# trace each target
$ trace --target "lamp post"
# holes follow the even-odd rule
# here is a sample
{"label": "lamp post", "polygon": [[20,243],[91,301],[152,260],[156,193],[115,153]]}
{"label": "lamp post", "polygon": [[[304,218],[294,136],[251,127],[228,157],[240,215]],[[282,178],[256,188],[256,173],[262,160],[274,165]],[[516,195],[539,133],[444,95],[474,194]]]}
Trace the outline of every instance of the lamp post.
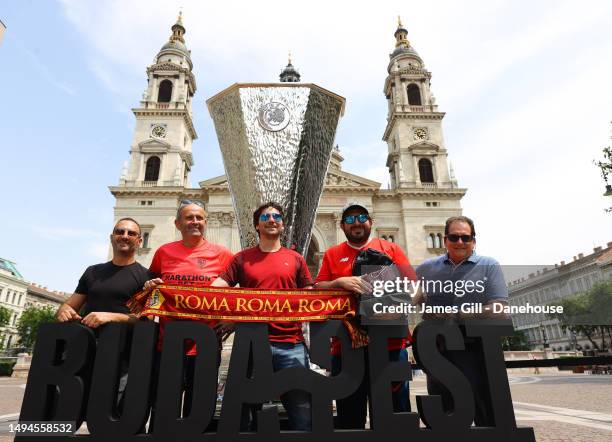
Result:
{"label": "lamp post", "polygon": [[545,327],[541,322],[540,327],[541,332],[543,348],[546,349],[550,346],[549,345],[547,341],[547,337]]}

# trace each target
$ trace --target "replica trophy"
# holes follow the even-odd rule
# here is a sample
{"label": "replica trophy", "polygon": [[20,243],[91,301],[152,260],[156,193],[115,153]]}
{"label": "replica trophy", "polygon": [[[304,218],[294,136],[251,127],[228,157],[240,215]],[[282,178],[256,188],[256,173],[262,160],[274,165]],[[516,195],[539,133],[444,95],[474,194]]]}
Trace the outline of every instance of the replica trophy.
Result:
{"label": "replica trophy", "polygon": [[332,151],[338,121],[344,110],[345,99],[314,84],[288,83],[268,84],[234,84],[206,101],[215,126],[240,232],[242,248],[257,245],[257,236],[252,224],[252,212],[264,202],[275,201],[285,208],[283,245],[293,248],[302,255],[306,255],[319,201]]}

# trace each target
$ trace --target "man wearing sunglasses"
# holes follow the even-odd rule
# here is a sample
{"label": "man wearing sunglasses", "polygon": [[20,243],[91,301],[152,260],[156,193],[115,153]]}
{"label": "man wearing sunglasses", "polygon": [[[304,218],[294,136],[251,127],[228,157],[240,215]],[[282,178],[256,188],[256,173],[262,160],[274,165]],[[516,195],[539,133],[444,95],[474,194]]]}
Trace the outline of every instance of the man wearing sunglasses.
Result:
{"label": "man wearing sunglasses", "polygon": [[[342,210],[341,227],[346,237],[347,241],[333,247],[325,252],[322,265],[314,285],[318,288],[337,288],[353,291],[357,296],[373,292],[371,287],[359,276],[353,276],[353,265],[361,250],[373,249],[387,255],[399,269],[402,275],[411,279],[415,279],[416,275],[404,253],[398,245],[382,239],[370,237],[373,221],[365,207],[358,203],[350,203]],[[348,429],[360,429],[365,428],[366,418],[368,384],[365,378],[357,391],[347,398],[336,400],[339,428]],[[395,412],[411,411],[408,395],[408,382],[394,384],[392,391],[393,404]],[[388,347],[390,360],[397,361],[407,361],[406,338],[389,339]],[[332,338],[332,375],[339,374],[341,367],[341,352],[340,343]]]}
{"label": "man wearing sunglasses", "polygon": [[[158,285],[163,284],[182,286],[194,286],[198,287],[209,286],[229,263],[233,255],[230,250],[222,246],[208,242],[205,238],[205,231],[207,223],[207,214],[202,201],[192,200],[182,200],[179,204],[175,219],[175,226],[181,234],[181,240],[164,244],[156,250],[149,269],[155,278],[148,281],[143,285],[145,289],[153,288]],[[183,416],[188,415],[191,409],[191,399],[197,349],[194,340],[185,340],[185,359],[183,369],[183,388],[185,392],[185,398],[183,408]],[[160,326],[157,347],[158,351],[162,351],[165,324],[178,319],[159,317]],[[219,325],[217,320],[201,321],[216,329]]]}
{"label": "man wearing sunglasses", "polygon": [[[207,214],[201,201],[183,200],[179,204],[175,220],[175,227],[181,232],[181,240],[165,244],[158,248],[154,255],[149,270],[155,277],[144,284],[145,290],[160,284],[166,284],[182,286],[209,286],[227,266],[231,260],[233,255],[230,250],[220,245],[208,242],[205,238],[205,231],[207,223]],[[165,323],[174,319],[160,317],[160,334],[158,346],[161,350]],[[196,356],[195,344],[191,341],[186,342],[186,356]],[[214,327],[218,325],[218,321],[206,321],[209,325]],[[193,358],[188,358],[189,365],[193,362]]]}
{"label": "man wearing sunglasses", "polygon": [[[476,243],[476,235],[473,220],[464,216],[457,216],[446,219],[444,243],[447,250],[446,254],[424,261],[416,271],[426,284],[426,292],[422,298],[416,301],[431,306],[453,307],[458,312],[445,314],[429,313],[424,314],[423,319],[475,319],[490,318],[507,319],[506,315],[493,313],[491,308],[493,304],[507,304],[508,292],[500,265],[495,259],[477,254],[474,250]],[[491,411],[492,407],[487,389],[486,374],[483,370],[478,343],[471,338],[465,338],[465,351],[449,351],[441,350],[445,357],[458,367],[470,382],[474,393],[475,407],[475,425],[480,426],[491,426],[495,424]],[[429,394],[441,395],[444,408],[447,412],[452,410],[452,399],[447,389],[433,378],[428,376],[427,381]],[[483,306],[482,313],[462,312],[462,306],[468,306],[478,304]],[[455,290],[449,293],[441,287],[451,287]]]}
{"label": "man wearing sunglasses", "polygon": [[[282,246],[281,239],[284,227],[283,220],[283,209],[278,203],[268,202],[259,207],[253,214],[253,225],[259,236],[259,245],[246,249],[236,254],[229,266],[212,285],[220,287],[234,286],[240,283],[240,287],[264,289],[282,289],[311,288],[312,280],[305,260],[299,253]],[[300,322],[269,322],[268,326],[269,340],[273,358],[273,370],[277,370],[293,367],[309,367],[308,359]],[[309,395],[304,391],[295,390],[280,396],[289,418],[290,430],[311,431],[311,407]],[[243,431],[248,429],[249,415],[244,410],[241,425]],[[249,412],[255,417],[254,407]],[[228,333],[232,330],[226,328],[223,333]],[[253,422],[250,429],[255,429]]]}
{"label": "man wearing sunglasses", "polygon": [[[113,254],[112,260],[105,263],[93,265],[87,268],[79,280],[75,293],[68,298],[58,309],[56,316],[59,322],[77,321],[96,330],[100,326],[112,322],[133,322],[137,319],[131,314],[126,302],[135,294],[141,290],[143,285],[151,276],[148,270],[136,261],[136,253],[142,242],[140,225],[133,218],[123,218],[118,220],[111,233],[110,238]],[[118,387],[118,404],[122,404],[122,399],[127,383],[127,356],[123,355],[122,359],[121,374]]]}
{"label": "man wearing sunglasses", "polygon": [[134,294],[141,290],[142,286],[150,277],[148,270],[137,262],[135,256],[142,241],[140,226],[133,218],[122,218],[116,223],[110,236],[113,255],[112,260],[102,264],[98,264],[88,267],[80,278],[75,293],[68,298],[59,308],[56,315],[57,319],[61,322],[77,320],[90,327],[96,328],[109,322],[121,322],[136,321],[125,304]]}

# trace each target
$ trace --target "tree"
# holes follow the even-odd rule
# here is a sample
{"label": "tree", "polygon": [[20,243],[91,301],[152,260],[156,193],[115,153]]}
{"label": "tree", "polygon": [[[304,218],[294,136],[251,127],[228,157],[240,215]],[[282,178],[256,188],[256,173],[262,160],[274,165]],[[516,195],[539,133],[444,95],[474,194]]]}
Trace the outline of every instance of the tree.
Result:
{"label": "tree", "polygon": [[[605,183],[606,187],[606,195],[612,195],[612,185],[608,183],[608,178],[612,173],[612,147],[606,147],[602,150],[603,154],[603,160],[595,161],[594,160],[594,164],[600,169],[601,176]],[[612,207],[611,207],[605,210],[607,211],[605,212],[612,213]]]}
{"label": "tree", "polygon": [[[10,319],[11,315],[11,311],[7,308],[2,306],[0,306],[0,327],[3,327],[9,324]],[[0,348],[2,348],[3,344],[3,334],[1,330],[0,331]]]}
{"label": "tree", "polygon": [[20,339],[21,345],[30,349],[34,347],[33,346],[37,336],[39,327],[43,324],[55,321],[55,310],[48,306],[43,307],[31,306],[23,311],[18,323],[17,328]]}
{"label": "tree", "polygon": [[513,336],[504,337],[502,340],[502,347],[504,351],[521,351],[530,350],[529,340],[525,333],[521,330],[515,330]]}
{"label": "tree", "polygon": [[[582,335],[586,337],[596,351],[604,351],[612,346],[612,281],[606,281],[594,285],[589,291],[563,299],[555,304],[563,307],[563,313],[550,314],[549,316],[559,319],[563,331],[568,330],[577,335]],[[594,340],[599,335],[601,340],[599,344]],[[609,345],[606,342],[606,335],[610,338]]]}

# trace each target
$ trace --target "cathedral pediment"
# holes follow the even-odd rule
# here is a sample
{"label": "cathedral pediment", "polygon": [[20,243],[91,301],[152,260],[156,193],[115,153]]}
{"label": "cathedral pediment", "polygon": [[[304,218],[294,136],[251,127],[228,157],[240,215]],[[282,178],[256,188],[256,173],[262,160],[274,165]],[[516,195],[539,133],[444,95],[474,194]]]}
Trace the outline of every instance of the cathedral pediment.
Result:
{"label": "cathedral pediment", "polygon": [[199,182],[199,186],[204,189],[208,187],[217,187],[221,186],[228,187],[226,175],[222,175],[220,176],[215,177],[205,180]]}
{"label": "cathedral pediment", "polygon": [[373,188],[377,189],[380,188],[381,183],[356,175],[340,170],[329,170],[326,176],[325,183],[325,187],[340,188]]}
{"label": "cathedral pediment", "polygon": [[169,143],[160,139],[151,138],[138,144],[142,152],[153,153],[163,153],[168,151],[172,147]]}
{"label": "cathedral pediment", "polygon": [[[326,188],[342,189],[343,188],[357,188],[380,189],[381,184],[375,181],[363,177],[339,170],[329,170],[326,176],[325,183]],[[200,187],[204,189],[209,188],[227,187],[227,179],[225,175],[222,175],[199,182]]]}

